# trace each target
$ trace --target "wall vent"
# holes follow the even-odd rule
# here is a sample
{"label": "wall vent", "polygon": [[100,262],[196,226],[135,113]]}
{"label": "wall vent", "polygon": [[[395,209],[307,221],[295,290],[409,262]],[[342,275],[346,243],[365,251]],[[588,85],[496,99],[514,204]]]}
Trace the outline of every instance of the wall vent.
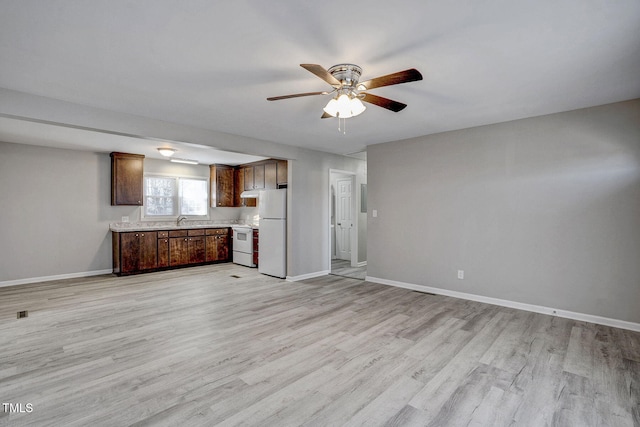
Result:
{"label": "wall vent", "polygon": [[17,319],[24,318],[28,317],[28,311],[26,310],[22,311],[18,311],[17,314]]}

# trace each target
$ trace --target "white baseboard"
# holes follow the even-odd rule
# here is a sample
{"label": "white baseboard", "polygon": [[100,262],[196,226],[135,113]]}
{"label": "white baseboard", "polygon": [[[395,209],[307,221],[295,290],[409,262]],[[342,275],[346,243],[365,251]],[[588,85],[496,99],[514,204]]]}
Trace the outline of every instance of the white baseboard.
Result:
{"label": "white baseboard", "polygon": [[84,272],[72,273],[49,276],[45,276],[21,279],[5,281],[0,282],[0,287],[12,286],[26,284],[43,282],[67,279],[93,276],[109,274],[113,272],[111,268],[106,270],[100,270]]}
{"label": "white baseboard", "polygon": [[320,271],[301,275],[297,276],[288,276],[286,277],[286,281],[293,282],[324,276],[330,274],[330,270],[322,270],[324,271]]}
{"label": "white baseboard", "polygon": [[640,323],[636,323],[593,315],[568,311],[560,309],[517,302],[472,294],[454,291],[422,285],[396,281],[374,277],[366,276],[365,280],[370,282],[424,292],[447,296],[501,306],[560,317],[624,329],[640,332]]}

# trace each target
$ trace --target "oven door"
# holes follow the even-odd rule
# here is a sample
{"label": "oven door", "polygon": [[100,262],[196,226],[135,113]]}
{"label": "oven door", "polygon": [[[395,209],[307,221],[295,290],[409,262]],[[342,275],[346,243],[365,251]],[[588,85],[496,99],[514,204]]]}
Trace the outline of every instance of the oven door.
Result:
{"label": "oven door", "polygon": [[252,228],[246,227],[238,227],[233,229],[233,251],[237,252],[250,253],[252,254],[253,250],[253,232]]}

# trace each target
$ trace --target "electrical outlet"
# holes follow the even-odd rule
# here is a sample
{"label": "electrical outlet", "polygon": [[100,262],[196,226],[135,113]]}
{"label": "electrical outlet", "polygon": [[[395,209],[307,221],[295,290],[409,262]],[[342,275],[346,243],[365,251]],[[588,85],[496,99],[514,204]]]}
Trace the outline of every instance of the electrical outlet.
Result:
{"label": "electrical outlet", "polygon": [[464,278],[464,270],[458,270],[457,275],[458,279],[459,279],[463,280]]}
{"label": "electrical outlet", "polygon": [[127,223],[129,222],[129,216],[122,216],[122,221],[120,222]]}

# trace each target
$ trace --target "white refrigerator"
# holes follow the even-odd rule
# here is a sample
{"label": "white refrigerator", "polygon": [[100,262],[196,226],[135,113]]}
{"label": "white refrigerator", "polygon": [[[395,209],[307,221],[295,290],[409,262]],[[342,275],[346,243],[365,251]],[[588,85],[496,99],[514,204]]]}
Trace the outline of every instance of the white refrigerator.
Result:
{"label": "white refrigerator", "polygon": [[286,199],[287,189],[278,189],[276,190],[263,190],[259,192],[258,208],[259,216],[259,233],[258,242],[259,246],[258,257],[258,271],[264,274],[282,278],[286,278],[286,226],[287,206]]}

